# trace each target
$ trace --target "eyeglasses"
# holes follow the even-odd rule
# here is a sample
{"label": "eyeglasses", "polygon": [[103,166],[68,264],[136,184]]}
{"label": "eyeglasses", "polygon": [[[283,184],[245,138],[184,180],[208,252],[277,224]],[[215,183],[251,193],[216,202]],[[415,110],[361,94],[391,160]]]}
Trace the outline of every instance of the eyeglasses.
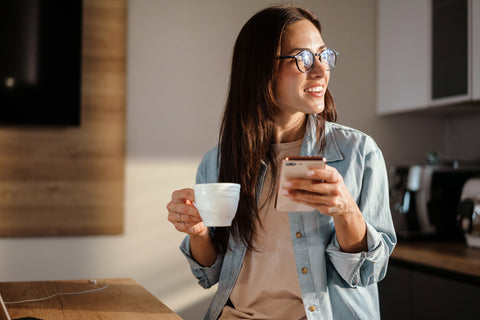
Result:
{"label": "eyeglasses", "polygon": [[328,48],[319,53],[314,53],[307,49],[304,50],[295,55],[285,56],[280,56],[279,59],[295,59],[298,70],[303,73],[313,70],[315,63],[315,56],[319,57],[321,63],[327,66],[329,72],[335,67],[338,53],[335,49]]}

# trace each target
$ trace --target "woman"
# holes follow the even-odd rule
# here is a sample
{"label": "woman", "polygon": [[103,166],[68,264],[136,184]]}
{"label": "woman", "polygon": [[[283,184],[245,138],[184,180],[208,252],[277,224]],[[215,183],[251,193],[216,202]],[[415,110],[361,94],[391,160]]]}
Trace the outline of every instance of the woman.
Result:
{"label": "woman", "polygon": [[[251,18],[242,29],[236,41],[233,56],[229,91],[220,132],[219,145],[204,156],[197,173],[197,183],[218,182],[235,182],[241,184],[241,196],[236,216],[230,228],[206,228],[193,204],[193,189],[176,190],[167,206],[169,220],[177,230],[188,234],[181,247],[201,285],[206,288],[218,283],[218,290],[204,319],[380,319],[377,284],[385,275],[389,256],[396,242],[389,207],[387,178],[383,156],[374,141],[368,136],[356,130],[336,124],[336,109],[331,95],[327,88],[331,71],[336,62],[336,51],[328,48],[322,39],[320,23],[309,11],[293,6],[277,6],[262,10]],[[277,212],[274,207],[278,165],[283,156],[324,156],[327,160],[326,168],[309,171],[310,179],[293,179],[282,192],[293,200],[316,208],[314,212]]]}

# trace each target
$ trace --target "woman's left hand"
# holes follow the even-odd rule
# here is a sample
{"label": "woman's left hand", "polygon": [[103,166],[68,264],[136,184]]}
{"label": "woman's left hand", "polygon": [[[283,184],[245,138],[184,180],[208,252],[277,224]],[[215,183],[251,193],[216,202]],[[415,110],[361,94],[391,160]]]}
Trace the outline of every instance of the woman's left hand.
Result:
{"label": "woman's left hand", "polygon": [[285,189],[281,191],[292,200],[296,202],[303,203],[316,209],[323,214],[331,216],[335,216],[349,214],[358,214],[360,211],[355,201],[347,189],[342,177],[335,168],[325,165],[324,169],[314,169],[307,171],[308,179],[289,179],[286,184]]}
{"label": "woman's left hand", "polygon": [[346,252],[359,252],[367,250],[367,230],[366,223],[358,206],[348,190],[344,182],[342,177],[335,168],[327,165],[323,169],[313,169],[309,171],[307,179],[291,179],[286,182],[285,189],[281,191],[292,200],[296,202],[303,203],[316,209],[321,213],[333,217],[335,226],[337,240],[342,250]]}

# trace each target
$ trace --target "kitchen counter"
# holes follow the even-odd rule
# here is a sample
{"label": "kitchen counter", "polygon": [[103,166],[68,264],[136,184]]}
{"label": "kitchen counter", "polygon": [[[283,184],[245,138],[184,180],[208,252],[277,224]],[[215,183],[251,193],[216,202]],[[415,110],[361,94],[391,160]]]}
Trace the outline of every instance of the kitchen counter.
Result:
{"label": "kitchen counter", "polygon": [[399,241],[391,256],[391,260],[413,264],[420,266],[433,268],[462,276],[472,277],[480,279],[480,249],[474,249],[467,247],[466,243],[458,242],[451,242],[441,241],[437,242],[415,241]]}

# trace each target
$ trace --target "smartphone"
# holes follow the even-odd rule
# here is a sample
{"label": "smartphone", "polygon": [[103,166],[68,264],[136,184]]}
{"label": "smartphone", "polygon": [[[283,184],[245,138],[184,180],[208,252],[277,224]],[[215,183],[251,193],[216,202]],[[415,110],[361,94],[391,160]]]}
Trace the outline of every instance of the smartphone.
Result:
{"label": "smartphone", "polygon": [[282,160],[280,168],[280,180],[278,184],[275,206],[277,211],[285,211],[289,212],[300,211],[314,211],[312,207],[292,201],[287,197],[283,195],[282,191],[287,180],[294,178],[303,178],[308,179],[307,172],[311,169],[325,168],[326,159],[323,157],[287,157]]}

